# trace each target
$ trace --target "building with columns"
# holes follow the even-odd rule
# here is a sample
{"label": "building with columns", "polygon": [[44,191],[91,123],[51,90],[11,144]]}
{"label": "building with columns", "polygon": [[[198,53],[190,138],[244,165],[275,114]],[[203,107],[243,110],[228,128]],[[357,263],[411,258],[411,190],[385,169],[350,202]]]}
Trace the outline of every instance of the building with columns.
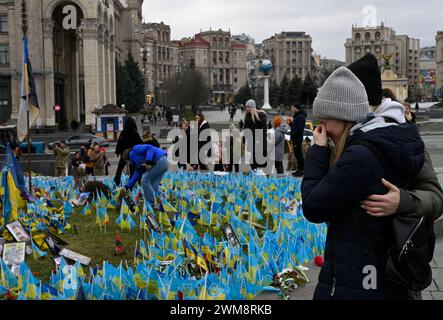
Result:
{"label": "building with columns", "polygon": [[[29,51],[33,67],[40,107],[40,115],[36,126],[53,126],[57,125],[65,127],[74,119],[88,125],[94,122],[94,110],[108,104],[116,104],[115,71],[115,59],[125,60],[130,53],[136,61],[140,61],[142,10],[142,0],[24,0],[27,4]],[[0,39],[0,107],[5,112],[0,112],[0,122],[17,120],[18,115],[22,74],[23,52],[21,21],[22,0],[0,1]],[[61,112],[57,113],[53,110],[55,105],[61,105]],[[2,60],[2,47],[7,57]],[[66,28],[68,14],[71,18]]]}
{"label": "building with columns", "polygon": [[400,77],[407,77],[410,89],[417,87],[420,73],[420,40],[412,38],[405,35],[397,35],[393,29],[382,25],[375,27],[360,27],[352,26],[352,37],[347,39],[345,44],[346,52],[346,65],[348,65],[364,56],[368,51],[378,58],[380,69],[383,65],[383,55],[391,56],[390,64],[393,71]]}

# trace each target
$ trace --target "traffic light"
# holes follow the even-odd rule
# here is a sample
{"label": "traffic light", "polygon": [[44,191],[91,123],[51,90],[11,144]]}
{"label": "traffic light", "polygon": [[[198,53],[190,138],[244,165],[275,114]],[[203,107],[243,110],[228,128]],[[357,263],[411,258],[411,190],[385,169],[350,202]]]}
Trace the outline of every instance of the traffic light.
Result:
{"label": "traffic light", "polygon": [[146,100],[149,105],[152,104],[153,100],[153,97],[151,95],[147,95],[147,100]]}

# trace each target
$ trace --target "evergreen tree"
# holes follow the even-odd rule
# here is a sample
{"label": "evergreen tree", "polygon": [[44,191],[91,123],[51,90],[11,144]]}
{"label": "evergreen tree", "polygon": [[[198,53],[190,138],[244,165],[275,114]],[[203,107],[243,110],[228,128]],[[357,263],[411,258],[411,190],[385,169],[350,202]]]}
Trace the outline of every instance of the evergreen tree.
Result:
{"label": "evergreen tree", "polygon": [[302,80],[296,75],[291,81],[289,84],[288,93],[288,105],[292,104],[293,102],[298,101],[300,100],[300,96],[301,88],[303,84]]}
{"label": "evergreen tree", "polygon": [[144,78],[142,73],[137,62],[135,62],[131,54],[129,54],[128,59],[125,64],[125,68],[127,73],[128,79],[128,83],[126,97],[126,108],[131,112],[138,112],[143,106],[145,102],[145,93]]}
{"label": "evergreen tree", "polygon": [[317,95],[318,91],[318,89],[316,85],[309,74],[308,74],[301,88],[300,93],[300,102],[305,105],[312,105]]}
{"label": "evergreen tree", "polygon": [[270,90],[269,94],[270,98],[270,105],[276,107],[278,103],[278,99],[280,94],[280,87],[279,87],[274,79],[271,83],[270,86]]}
{"label": "evergreen tree", "polygon": [[128,78],[127,73],[125,68],[120,62],[117,58],[115,61],[116,83],[116,91],[117,105],[120,106],[124,104],[126,105],[126,94],[127,90]]}
{"label": "evergreen tree", "polygon": [[248,84],[246,84],[246,85],[240,88],[238,92],[235,96],[234,99],[234,103],[237,104],[242,104],[244,105],[248,100],[253,99],[254,99],[252,91]]}
{"label": "evergreen tree", "polygon": [[289,82],[286,74],[285,74],[280,84],[280,88],[277,102],[277,106],[284,105],[282,106],[286,106],[288,105],[289,91]]}
{"label": "evergreen tree", "polygon": [[145,92],[143,75],[138,65],[133,59],[132,55],[129,55],[127,60],[123,66],[116,58],[116,65],[115,69],[116,75],[116,89],[117,103],[119,106],[124,105],[129,112],[138,112],[143,106],[145,102]]}

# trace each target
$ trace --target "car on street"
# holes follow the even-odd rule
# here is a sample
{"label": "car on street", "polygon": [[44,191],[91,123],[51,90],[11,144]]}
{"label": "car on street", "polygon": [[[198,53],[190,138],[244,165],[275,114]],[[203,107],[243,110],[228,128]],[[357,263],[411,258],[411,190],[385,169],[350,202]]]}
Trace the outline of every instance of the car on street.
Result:
{"label": "car on street", "polygon": [[[110,144],[104,138],[100,137],[90,134],[84,134],[82,135],[77,135],[69,138],[65,140],[67,147],[68,145],[72,152],[72,150],[79,150],[81,146],[87,146],[90,140],[92,140],[97,143],[98,143],[100,147],[103,147],[108,148]],[[60,142],[60,139],[59,141],[53,142],[48,145],[49,149],[53,151],[55,144]]]}

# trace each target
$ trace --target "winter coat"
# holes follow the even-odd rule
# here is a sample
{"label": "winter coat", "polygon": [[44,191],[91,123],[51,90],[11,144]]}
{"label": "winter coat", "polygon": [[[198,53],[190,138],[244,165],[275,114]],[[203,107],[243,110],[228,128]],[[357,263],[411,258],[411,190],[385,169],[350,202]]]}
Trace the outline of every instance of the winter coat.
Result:
{"label": "winter coat", "polygon": [[240,164],[241,160],[241,150],[242,146],[241,135],[239,131],[237,130],[233,130],[235,131],[232,131],[223,144],[223,150],[222,148],[223,156],[222,154],[223,160],[223,161],[226,165],[226,163],[230,165]]}
{"label": "winter coat", "polygon": [[165,156],[167,156],[167,152],[161,149],[155,147],[151,145],[136,145],[130,153],[130,157],[131,163],[137,170],[128,183],[127,187],[131,189],[141,178],[143,174],[138,168],[139,168],[145,163],[154,167],[158,160]]}
{"label": "winter coat", "polygon": [[105,153],[100,151],[98,152],[94,151],[91,159],[93,163],[94,173],[95,176],[104,176],[105,174],[105,168],[106,160]]}
{"label": "winter coat", "polygon": [[[209,123],[205,120],[199,125],[198,132],[198,143],[199,157],[200,155],[200,150],[210,142],[211,142],[211,137],[209,136],[206,138],[203,137],[203,135],[201,136],[204,130],[210,129]],[[207,153],[208,157],[211,157],[211,151],[210,149]],[[203,162],[203,159],[200,159],[200,162]]]}
{"label": "winter coat", "polygon": [[[334,166],[330,167],[331,150],[327,147],[312,146],[308,152],[302,189],[303,209],[305,217],[313,223],[328,223],[328,232],[326,244],[324,264],[319,276],[319,282],[313,299],[406,299],[408,294],[407,290],[399,287],[384,278],[382,263],[380,257],[393,243],[392,217],[375,218],[369,215],[361,207],[360,202],[372,194],[387,194],[381,182],[383,177],[397,185],[407,184],[408,179],[417,175],[424,163],[424,145],[416,128],[408,124],[387,126],[374,130],[370,130],[377,121],[361,126],[348,138],[346,148],[342,156]],[[377,157],[366,147],[357,144],[362,140],[370,141],[384,151],[390,163],[390,168],[384,168]],[[374,266],[377,271],[377,289],[366,290],[363,286],[365,275],[363,269],[368,266]]]}
{"label": "winter coat", "polygon": [[269,139],[268,143],[272,143],[274,144],[269,146],[269,151],[274,150],[275,153],[273,159],[274,160],[279,162],[284,160],[286,137],[287,132],[285,131],[283,127],[277,127],[270,136]]}
{"label": "winter coat", "polygon": [[[259,109],[258,113],[259,117],[259,121],[254,122],[250,113],[246,115],[245,120],[244,129],[252,131],[252,143],[249,141],[247,141],[247,145],[248,151],[252,154],[255,163],[256,157],[255,150],[263,149],[263,154],[266,158],[267,154],[267,116],[265,112]],[[259,139],[258,133],[257,135],[258,130],[262,130],[263,134],[262,135],[262,139]],[[245,135],[246,139],[248,138],[248,135]],[[251,148],[254,147],[254,150]]]}
{"label": "winter coat", "polygon": [[137,130],[137,126],[135,120],[129,116],[126,120],[124,129],[120,135],[117,144],[115,152],[117,156],[121,156],[125,150],[131,149],[135,146],[144,143],[140,136]]}
{"label": "winter coat", "polygon": [[55,167],[58,168],[62,169],[67,167],[68,158],[70,154],[70,152],[69,147],[65,146],[64,150],[57,146],[54,147],[55,161]]}
{"label": "winter coat", "polygon": [[293,117],[293,120],[291,124],[291,141],[292,141],[294,145],[301,145],[303,141],[305,127],[306,125],[306,120],[307,116],[305,112],[304,111],[300,111],[296,113],[295,113]]}
{"label": "winter coat", "polygon": [[[174,140],[174,144],[177,144],[178,142],[183,143],[182,149],[186,147],[186,151],[185,150],[177,149],[175,153],[175,157],[179,159],[180,159],[181,154],[184,154],[185,151],[186,153],[186,163],[190,164],[190,157],[191,149],[190,151],[191,146],[190,139],[190,129],[189,129],[185,131],[185,136],[180,138],[178,137]],[[182,142],[182,139],[186,141],[184,142]]]}
{"label": "winter coat", "polygon": [[[435,172],[429,153],[425,151],[425,163],[420,173],[411,179],[408,190],[400,187],[400,203],[397,212],[399,214],[418,217],[424,216],[431,221],[434,221],[443,215],[443,192],[442,187]],[[389,122],[393,122],[403,124],[407,122],[404,113],[404,106],[388,98],[383,100],[382,104],[375,110],[375,114]]]}

